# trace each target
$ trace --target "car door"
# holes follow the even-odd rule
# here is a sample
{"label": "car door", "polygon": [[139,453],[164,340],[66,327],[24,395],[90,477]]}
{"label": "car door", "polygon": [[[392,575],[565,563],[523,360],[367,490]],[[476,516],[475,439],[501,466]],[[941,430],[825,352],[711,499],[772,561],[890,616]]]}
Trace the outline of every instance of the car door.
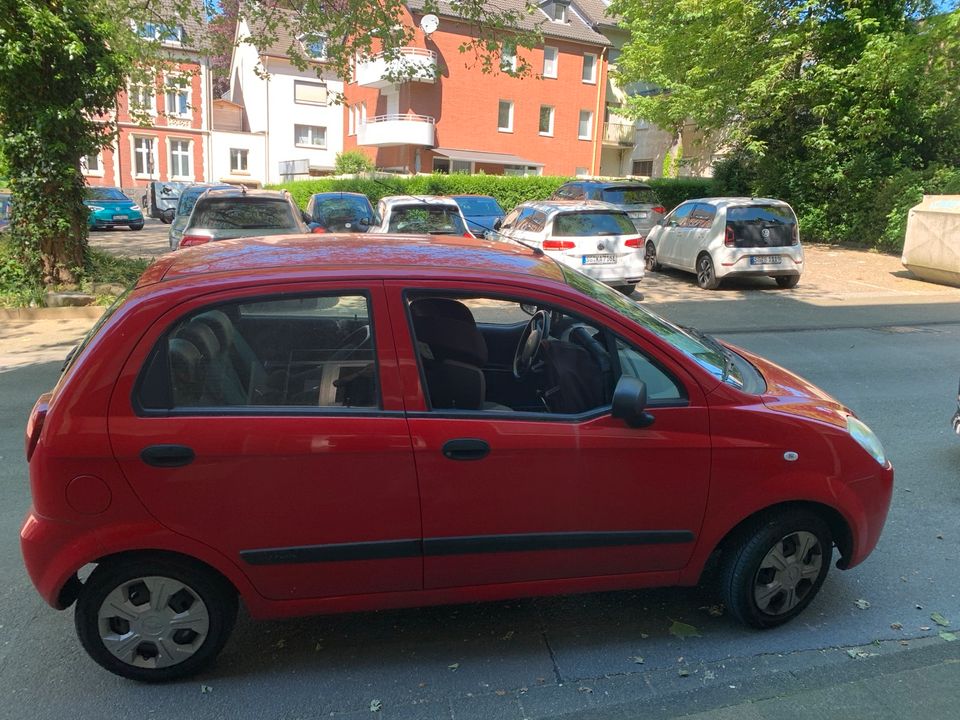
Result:
{"label": "car door", "polygon": [[418,469],[424,537],[424,585],[429,588],[572,579],[638,573],[669,573],[683,567],[691,554],[705,509],[709,480],[710,445],[705,401],[697,385],[675,362],[627,331],[620,321],[568,301],[539,293],[475,283],[396,283],[387,283],[393,317],[408,317],[409,300],[449,293],[452,298],[467,294],[473,303],[490,306],[483,298],[571,310],[593,325],[604,326],[647,363],[635,362],[636,367],[662,368],[663,386],[674,388],[653,402],[656,421],[650,428],[631,428],[611,416],[609,403],[575,415],[507,410],[433,410],[424,391],[427,381],[419,365],[425,357],[410,328],[396,332],[408,420]]}
{"label": "car door", "polygon": [[694,207],[694,203],[682,203],[663,219],[663,223],[657,241],[657,255],[660,263],[670,265],[682,265],[682,253],[685,245],[684,240],[686,231],[685,222],[687,217]]}
{"label": "car door", "polygon": [[381,283],[315,283],[248,288],[209,295],[169,310],[153,324],[127,362],[110,407],[109,436],[122,471],[146,508],[170,530],[212,547],[245,572],[261,595],[279,600],[421,589],[420,512],[414,460],[401,404],[393,339]]}
{"label": "car door", "polygon": [[708,250],[713,232],[713,227],[716,217],[716,208],[708,203],[697,203],[690,216],[690,221],[692,238],[691,242],[693,259],[693,263],[690,267],[695,267],[696,257],[704,250]]}

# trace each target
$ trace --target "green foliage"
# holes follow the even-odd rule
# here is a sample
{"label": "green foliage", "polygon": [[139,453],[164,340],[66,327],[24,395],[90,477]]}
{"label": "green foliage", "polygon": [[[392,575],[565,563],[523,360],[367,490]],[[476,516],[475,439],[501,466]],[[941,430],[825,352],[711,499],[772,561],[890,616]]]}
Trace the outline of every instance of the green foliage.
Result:
{"label": "green foliage", "polygon": [[[506,211],[525,201],[545,199],[571,178],[552,176],[506,176],[451,174],[435,174],[409,177],[394,177],[343,179],[330,178],[292,182],[273,187],[288,190],[299,205],[304,208],[313,193],[338,191],[364,193],[374,204],[383,196],[408,194],[447,195],[470,194],[488,195],[494,197]],[[661,201],[668,210],[687,199],[715,195],[713,180],[698,178],[654,179],[646,182],[655,189]]]}
{"label": "green foliage", "polygon": [[365,154],[360,149],[336,153],[333,171],[337,174],[355,174],[372,171],[375,167],[374,162]]}
{"label": "green foliage", "polygon": [[118,256],[101,250],[92,249],[89,253],[84,275],[86,282],[91,283],[111,283],[130,287],[135,283],[150,264],[150,260],[145,258],[131,258]]}
{"label": "green foliage", "polygon": [[20,259],[18,249],[6,232],[0,238],[0,307],[10,306],[15,307],[28,306],[32,303],[39,304],[43,291],[35,275],[29,272],[28,267]]}

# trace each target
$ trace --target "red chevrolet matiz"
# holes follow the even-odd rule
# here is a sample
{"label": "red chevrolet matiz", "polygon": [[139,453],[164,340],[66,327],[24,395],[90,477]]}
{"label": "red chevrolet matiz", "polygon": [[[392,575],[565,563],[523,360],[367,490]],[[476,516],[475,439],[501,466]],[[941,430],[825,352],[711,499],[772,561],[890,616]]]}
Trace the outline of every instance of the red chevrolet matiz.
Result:
{"label": "red chevrolet matiz", "polygon": [[149,681],[183,677],[210,662],[227,642],[241,599],[252,617],[262,618],[664,585],[694,585],[715,562],[728,610],[751,627],[775,627],[802,612],[822,586],[836,546],[841,568],[854,567],[871,553],[884,526],[894,474],[875,435],[844,406],[804,380],[759,357],[668,322],[614,291],[528,247],[451,238],[329,236],[324,242],[302,237],[226,241],[159,258],[94,328],[71,358],[53,391],[37,400],[25,436],[33,501],[20,535],[28,573],[45,600],[56,609],[75,604],[76,629],[92,659],[121,676]]}

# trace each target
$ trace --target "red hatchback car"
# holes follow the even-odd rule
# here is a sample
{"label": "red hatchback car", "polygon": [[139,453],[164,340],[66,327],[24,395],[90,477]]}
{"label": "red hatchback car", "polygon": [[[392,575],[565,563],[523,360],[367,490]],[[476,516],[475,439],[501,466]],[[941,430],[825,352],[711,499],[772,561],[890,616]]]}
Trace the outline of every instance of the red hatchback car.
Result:
{"label": "red hatchback car", "polygon": [[20,533],[30,578],[49,605],[63,609],[74,603],[78,638],[95,661],[120,676],[151,681],[185,676],[212,660],[227,640],[241,599],[252,616],[260,618],[666,585],[694,585],[715,562],[729,611],[748,625],[771,628],[796,616],[817,595],[837,546],[840,568],[855,567],[872,551],[881,533],[892,493],[893,471],[877,438],[848,409],[807,382],[770,362],[658,317],[611,289],[526,247],[468,239],[332,236],[322,243],[302,237],[226,241],[161,257],[89,333],[52,392],[39,399],[28,422],[26,444],[34,502]]}

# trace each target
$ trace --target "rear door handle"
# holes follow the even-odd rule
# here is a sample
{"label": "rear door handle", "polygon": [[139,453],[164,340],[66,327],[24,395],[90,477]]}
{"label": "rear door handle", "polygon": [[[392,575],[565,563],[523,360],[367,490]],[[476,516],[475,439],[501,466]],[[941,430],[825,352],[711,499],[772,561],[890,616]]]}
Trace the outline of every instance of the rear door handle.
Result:
{"label": "rear door handle", "polygon": [[140,456],[144,463],[152,466],[165,468],[180,467],[190,464],[195,459],[195,454],[192,448],[180,445],[154,445],[143,449]]}
{"label": "rear door handle", "polygon": [[479,460],[486,456],[490,451],[490,446],[486,441],[478,439],[468,438],[448,440],[443,446],[442,451],[444,456],[452,460]]}

